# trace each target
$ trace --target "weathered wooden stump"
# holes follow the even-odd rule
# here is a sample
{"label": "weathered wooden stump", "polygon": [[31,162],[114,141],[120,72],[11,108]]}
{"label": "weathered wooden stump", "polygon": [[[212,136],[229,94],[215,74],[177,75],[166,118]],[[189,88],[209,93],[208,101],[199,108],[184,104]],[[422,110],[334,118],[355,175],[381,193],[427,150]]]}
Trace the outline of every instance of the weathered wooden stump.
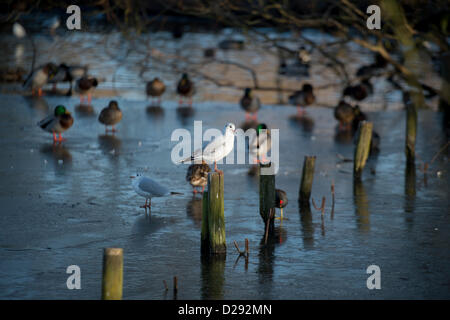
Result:
{"label": "weathered wooden stump", "polygon": [[203,198],[202,215],[201,244],[201,249],[202,253],[218,254],[222,254],[226,253],[226,237],[225,230],[224,207],[224,175],[216,172],[211,172],[208,176],[208,190],[204,192]]}
{"label": "weathered wooden stump", "polygon": [[314,174],[315,163],[316,157],[314,156],[305,156],[303,165],[302,176],[300,185],[299,196],[299,202],[300,206],[309,205],[309,201],[311,194],[313,180]]}
{"label": "weathered wooden stump", "polygon": [[105,248],[103,256],[103,267],[102,290],[102,300],[122,300],[123,276],[123,249],[119,248]]}
{"label": "weathered wooden stump", "polygon": [[360,179],[368,157],[369,155],[372,135],[373,123],[365,121],[360,123],[358,133],[358,137],[357,144],[355,149],[354,158],[354,165],[353,174],[355,179]]}

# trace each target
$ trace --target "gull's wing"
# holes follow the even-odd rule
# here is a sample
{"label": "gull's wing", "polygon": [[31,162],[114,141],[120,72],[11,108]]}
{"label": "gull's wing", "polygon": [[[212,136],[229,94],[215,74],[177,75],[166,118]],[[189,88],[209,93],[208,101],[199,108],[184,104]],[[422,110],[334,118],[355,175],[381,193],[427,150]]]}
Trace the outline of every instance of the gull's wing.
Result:
{"label": "gull's wing", "polygon": [[221,153],[225,146],[226,142],[225,136],[223,135],[217,137],[206,146],[203,151],[203,155],[206,156],[211,156],[214,154]]}
{"label": "gull's wing", "polygon": [[170,193],[169,189],[155,181],[147,177],[143,177],[139,183],[139,188],[145,192],[149,193],[154,197],[159,197],[168,195]]}
{"label": "gull's wing", "polygon": [[182,163],[197,160],[203,159],[205,157],[207,158],[211,156],[216,153],[219,153],[221,149],[224,145],[225,143],[225,139],[224,135],[220,135],[222,136],[217,136],[214,140],[210,142],[208,141],[204,141],[202,147],[202,149],[195,150],[190,157],[188,157],[180,161]]}

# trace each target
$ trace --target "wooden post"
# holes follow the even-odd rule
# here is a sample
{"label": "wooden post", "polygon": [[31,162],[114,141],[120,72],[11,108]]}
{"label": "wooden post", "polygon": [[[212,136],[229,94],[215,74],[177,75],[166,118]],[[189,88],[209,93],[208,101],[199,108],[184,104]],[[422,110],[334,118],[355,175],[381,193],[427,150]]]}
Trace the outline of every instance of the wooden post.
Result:
{"label": "wooden post", "polygon": [[201,245],[201,249],[203,253],[222,254],[226,253],[226,237],[225,230],[224,207],[224,176],[216,172],[212,172],[208,174],[208,191],[204,193],[203,199],[202,218]]}
{"label": "wooden post", "polygon": [[353,179],[353,193],[354,199],[355,211],[357,218],[357,226],[360,231],[365,232],[370,231],[370,222],[369,203],[367,195],[363,183],[360,179]]}
{"label": "wooden post", "polygon": [[[415,101],[406,105],[406,131],[405,148],[406,158],[408,163],[413,163],[415,159],[415,148],[417,125],[417,109]],[[411,99],[414,100],[414,96],[411,96]]]}
{"label": "wooden post", "polygon": [[444,131],[448,138],[450,135],[450,53],[448,52],[444,54],[443,53],[441,59],[442,71],[442,75],[441,96],[439,102],[439,110],[443,112],[443,123],[442,123]]}
{"label": "wooden post", "polygon": [[354,158],[354,168],[353,173],[355,178],[359,179],[360,178],[368,157],[370,151],[370,147],[372,134],[373,123],[364,121],[360,123],[358,139],[357,145],[355,149]]}
{"label": "wooden post", "polygon": [[203,194],[202,203],[202,216],[201,237],[201,250],[202,254],[209,254],[210,250],[209,235],[208,212],[208,192],[206,189]]}
{"label": "wooden post", "polygon": [[173,278],[173,296],[175,300],[177,298],[178,288],[178,283],[177,278],[175,275]]}
{"label": "wooden post", "polygon": [[299,193],[299,202],[301,206],[308,204],[309,206],[309,201],[311,193],[314,174],[315,163],[316,157],[314,156],[305,156],[304,161],[301,181]]}
{"label": "wooden post", "polygon": [[275,188],[275,175],[265,175],[261,174],[261,168],[267,167],[271,166],[270,162],[269,164],[260,164],[259,168],[260,176],[259,190],[260,208],[260,214],[264,222],[266,231],[268,227],[268,232],[272,233],[274,229],[274,219],[270,219],[271,209],[275,207],[275,201],[276,197]]}
{"label": "wooden post", "polygon": [[205,300],[210,299],[214,300],[223,299],[224,292],[225,276],[226,254],[220,254],[216,255],[201,255],[201,299]]}
{"label": "wooden post", "polygon": [[105,248],[103,256],[103,268],[102,291],[102,300],[122,300],[123,276],[123,249],[119,248]]}

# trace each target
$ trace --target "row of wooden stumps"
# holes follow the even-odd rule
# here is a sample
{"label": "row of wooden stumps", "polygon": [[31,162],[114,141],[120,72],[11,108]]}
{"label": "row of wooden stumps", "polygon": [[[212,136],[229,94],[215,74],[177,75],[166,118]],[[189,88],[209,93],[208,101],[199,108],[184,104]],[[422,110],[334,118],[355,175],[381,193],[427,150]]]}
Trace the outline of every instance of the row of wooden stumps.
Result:
{"label": "row of wooden stumps", "polygon": [[[202,213],[201,246],[202,258],[223,266],[226,253],[226,240],[224,210],[224,175],[213,171],[208,176],[208,189],[203,193]],[[103,261],[102,299],[109,300],[117,300],[122,299],[123,277],[123,248],[107,248],[104,250]],[[275,175],[265,175],[260,173],[262,168],[271,166],[271,164],[260,164],[259,168],[260,172],[259,190],[260,202],[260,213],[265,225],[265,242],[267,242],[267,236],[274,233],[275,203]],[[372,123],[365,122],[361,124],[354,160],[354,177],[360,177],[369,153],[372,130]],[[305,156],[299,193],[299,203],[301,207],[309,206],[315,167],[316,156]],[[214,256],[213,260],[209,260],[210,256]]]}

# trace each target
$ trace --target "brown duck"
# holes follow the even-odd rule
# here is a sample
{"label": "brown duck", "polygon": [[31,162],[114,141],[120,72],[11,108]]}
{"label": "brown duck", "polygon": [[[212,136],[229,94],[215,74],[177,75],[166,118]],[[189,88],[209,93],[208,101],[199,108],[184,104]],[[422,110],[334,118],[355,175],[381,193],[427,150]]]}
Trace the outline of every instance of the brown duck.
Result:
{"label": "brown duck", "polygon": [[302,87],[302,89],[295,92],[289,97],[289,103],[294,105],[297,106],[298,116],[301,117],[303,116],[305,112],[303,108],[312,104],[315,102],[315,97],[313,91],[313,87],[310,83],[305,83]]}
{"label": "brown duck", "polygon": [[193,193],[195,194],[198,192],[195,187],[202,187],[202,189],[201,193],[203,193],[208,179],[208,174],[211,170],[208,164],[204,161],[203,160],[201,164],[193,164],[189,166],[187,172],[186,176],[186,180],[190,183],[193,188]]}
{"label": "brown duck", "polygon": [[338,105],[335,107],[334,112],[334,116],[339,123],[339,131],[347,131],[351,130],[353,121],[355,117],[355,112],[353,107],[349,104],[344,101],[340,101]]}
{"label": "brown duck", "polygon": [[76,85],[75,91],[79,93],[80,95],[80,103],[83,104],[84,102],[84,96],[86,96],[87,94],[88,99],[88,103],[90,106],[92,99],[92,93],[94,90],[98,85],[98,81],[95,77],[89,76],[85,76],[77,80]]}
{"label": "brown duck", "polygon": [[182,73],[182,77],[178,83],[177,88],[177,92],[181,97],[179,102],[181,105],[182,101],[182,98],[185,97],[189,98],[189,104],[191,107],[192,103],[192,96],[193,96],[195,92],[195,88],[194,84],[190,79],[187,73]]}
{"label": "brown duck", "polygon": [[100,123],[104,124],[105,125],[105,129],[106,133],[108,130],[108,126],[112,126],[111,132],[116,132],[116,129],[113,127],[122,120],[122,112],[118,106],[118,105],[117,101],[113,100],[111,102],[110,100],[108,107],[105,107],[101,112],[98,119]]}
{"label": "brown duck", "polygon": [[156,77],[151,81],[147,82],[146,89],[147,98],[148,97],[158,97],[158,103],[159,105],[161,101],[161,97],[165,91],[166,87],[163,81],[162,81],[157,77]]}

